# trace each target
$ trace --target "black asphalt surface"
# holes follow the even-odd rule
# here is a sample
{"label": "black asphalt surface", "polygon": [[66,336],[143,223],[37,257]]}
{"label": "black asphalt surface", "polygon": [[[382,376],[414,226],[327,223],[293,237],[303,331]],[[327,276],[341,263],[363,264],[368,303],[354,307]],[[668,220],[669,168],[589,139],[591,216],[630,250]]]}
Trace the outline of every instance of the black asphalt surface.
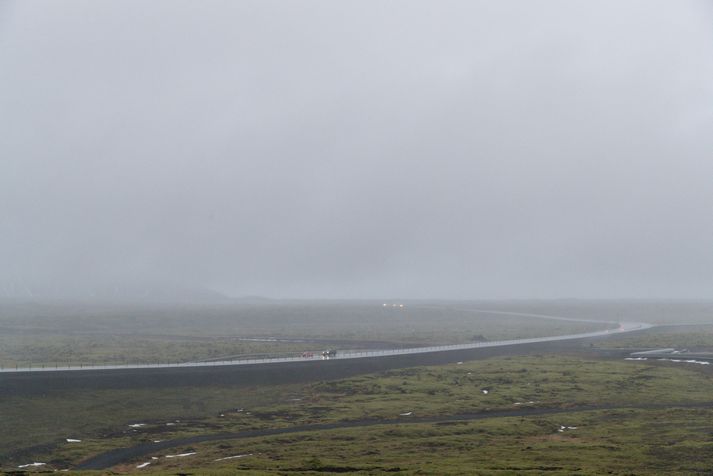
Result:
{"label": "black asphalt surface", "polygon": [[[508,355],[521,355],[558,352],[587,352],[587,342],[607,337],[563,341],[543,342],[414,354],[392,355],[369,358],[287,362],[265,364],[205,367],[158,368],[69,371],[0,373],[0,397],[50,395],[69,390],[84,389],[89,390],[200,386],[249,386],[291,383],[300,383],[343,378],[363,374],[416,366],[445,364]],[[616,351],[608,351],[612,356],[629,355]]]}

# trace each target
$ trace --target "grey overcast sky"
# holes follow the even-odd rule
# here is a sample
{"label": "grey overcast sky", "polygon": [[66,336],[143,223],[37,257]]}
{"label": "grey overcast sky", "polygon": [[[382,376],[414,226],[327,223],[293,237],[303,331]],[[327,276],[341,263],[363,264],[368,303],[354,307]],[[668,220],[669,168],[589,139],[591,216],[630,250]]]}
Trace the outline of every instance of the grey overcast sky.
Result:
{"label": "grey overcast sky", "polygon": [[713,2],[692,0],[288,1],[0,1],[0,282],[81,286],[105,282],[174,282],[211,288],[236,296],[257,294],[278,297],[548,298],[553,297],[710,297],[713,290]]}

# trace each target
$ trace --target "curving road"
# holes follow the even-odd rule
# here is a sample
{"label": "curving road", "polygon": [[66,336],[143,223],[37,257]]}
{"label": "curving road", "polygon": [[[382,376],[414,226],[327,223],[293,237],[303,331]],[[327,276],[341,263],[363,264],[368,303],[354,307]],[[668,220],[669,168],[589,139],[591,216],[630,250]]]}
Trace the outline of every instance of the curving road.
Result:
{"label": "curving road", "polygon": [[[601,321],[514,312],[467,309],[474,312],[592,323],[619,327],[584,333],[478,343],[358,352],[342,352],[334,358],[322,362],[320,357],[310,358],[292,357],[288,358],[235,360],[231,361],[152,365],[111,365],[88,367],[33,368],[3,369],[0,373],[0,397],[20,397],[47,396],[54,392],[83,389],[87,390],[193,386],[212,385],[250,386],[274,383],[293,383],[341,378],[368,373],[421,365],[436,365],[496,356],[566,349],[573,348],[568,342],[591,338],[598,338],[648,329],[655,326],[646,323]],[[83,467],[105,467],[158,448],[152,444],[150,448],[126,448],[109,452],[84,463]],[[184,442],[179,439],[166,442],[166,448]],[[226,438],[226,434],[208,436],[206,440]],[[466,415],[463,419],[480,419],[481,415]],[[248,437],[242,433],[228,438]],[[281,429],[276,431],[300,431],[296,429]],[[368,424],[379,424],[375,422],[361,422]],[[301,430],[319,429],[315,427]]]}
{"label": "curving road", "polygon": [[[454,310],[481,313],[564,321],[593,323],[605,325],[619,325],[617,329],[607,329],[584,333],[521,339],[436,346],[367,351],[342,351],[328,360],[340,360],[374,358],[401,355],[426,354],[430,353],[531,344],[572,340],[606,336],[648,329],[655,326],[647,323],[631,322],[622,322],[574,318],[517,312],[476,309],[464,309],[448,308]],[[99,370],[103,371],[140,369],[189,368],[278,364],[294,362],[322,361],[322,356],[316,355],[312,357],[293,357],[226,360],[222,361],[144,364],[73,366],[42,366],[1,368],[0,373],[55,372],[82,372]],[[431,306],[417,306],[422,309],[443,309],[443,307]]]}

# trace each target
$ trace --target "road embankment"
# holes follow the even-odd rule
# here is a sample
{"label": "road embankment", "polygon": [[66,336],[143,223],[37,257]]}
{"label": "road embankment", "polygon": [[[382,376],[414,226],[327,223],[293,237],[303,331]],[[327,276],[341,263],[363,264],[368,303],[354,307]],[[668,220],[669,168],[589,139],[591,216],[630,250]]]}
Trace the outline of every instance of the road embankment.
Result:
{"label": "road embankment", "polygon": [[[275,384],[296,383],[344,378],[362,374],[423,365],[437,365],[509,355],[523,355],[540,353],[569,352],[575,353],[592,352],[587,343],[604,337],[561,341],[541,342],[412,354],[401,354],[352,359],[316,360],[244,365],[227,365],[217,366],[113,369],[96,369],[80,371],[22,372],[0,373],[0,397],[46,395],[80,389],[92,390],[115,389],[182,387],[191,386],[249,386]],[[618,356],[617,351],[605,351],[606,355]]]}

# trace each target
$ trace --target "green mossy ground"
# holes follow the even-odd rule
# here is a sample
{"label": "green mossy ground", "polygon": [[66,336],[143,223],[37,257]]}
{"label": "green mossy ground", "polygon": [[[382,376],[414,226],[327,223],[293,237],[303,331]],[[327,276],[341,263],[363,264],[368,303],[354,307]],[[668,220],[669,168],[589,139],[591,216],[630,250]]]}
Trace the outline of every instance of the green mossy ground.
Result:
{"label": "green mossy ground", "polygon": [[[52,468],[63,469],[101,451],[152,440],[207,433],[365,419],[392,419],[407,411],[418,417],[510,410],[528,407],[568,409],[564,414],[497,418],[468,422],[387,425],[297,433],[239,440],[228,440],[176,448],[117,467],[112,471],[165,475],[183,473],[202,474],[325,474],[339,472],[358,474],[620,474],[703,474],[713,466],[713,411],[705,408],[687,408],[682,405],[713,401],[713,380],[706,368],[654,362],[588,360],[572,356],[551,355],[492,359],[455,365],[405,369],[335,381],[295,386],[274,386],[257,389],[203,388],[73,394],[19,401],[3,401],[0,406],[5,415],[26,415],[26,419],[2,419],[7,430],[0,437],[2,447],[17,447],[33,435],[41,434],[46,442],[78,437],[82,443],[60,443],[50,451],[36,454],[31,460],[50,462]],[[578,406],[609,405],[617,408],[594,411],[577,411]],[[166,455],[196,451],[196,455],[165,459]],[[129,429],[128,423],[146,422],[143,428]],[[252,455],[232,460],[215,460],[241,454]],[[153,463],[142,470],[135,467],[144,461]],[[561,426],[577,428],[560,432]],[[12,466],[29,461],[12,461]]]}

